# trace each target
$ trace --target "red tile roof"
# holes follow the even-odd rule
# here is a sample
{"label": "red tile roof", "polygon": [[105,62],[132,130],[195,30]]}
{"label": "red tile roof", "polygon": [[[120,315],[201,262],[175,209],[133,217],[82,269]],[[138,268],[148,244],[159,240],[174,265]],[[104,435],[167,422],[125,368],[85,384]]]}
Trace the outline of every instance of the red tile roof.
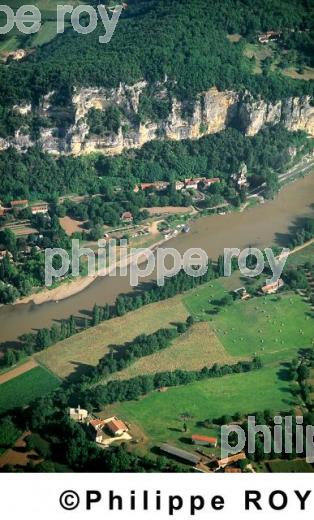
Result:
{"label": "red tile roof", "polygon": [[24,205],[28,204],[28,200],[24,199],[26,200],[15,200],[11,201],[11,207],[17,206]]}
{"label": "red tile roof", "polygon": [[217,442],[217,438],[215,437],[209,437],[201,435],[195,434],[196,435],[192,435],[192,440],[196,440],[206,442],[213,444],[216,444]]}
{"label": "red tile roof", "polygon": [[91,420],[89,424],[95,429],[96,429],[100,426],[101,427],[106,423],[103,420],[97,419],[93,419],[95,420]]}
{"label": "red tile roof", "polygon": [[115,433],[120,430],[126,430],[128,429],[124,422],[118,419],[114,419],[105,424],[110,430],[111,432]]}

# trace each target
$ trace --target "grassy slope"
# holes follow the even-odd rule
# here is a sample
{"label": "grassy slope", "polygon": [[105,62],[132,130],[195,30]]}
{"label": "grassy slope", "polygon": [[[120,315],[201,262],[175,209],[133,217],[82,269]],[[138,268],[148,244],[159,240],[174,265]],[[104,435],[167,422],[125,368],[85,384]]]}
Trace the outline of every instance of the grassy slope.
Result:
{"label": "grassy slope", "polygon": [[0,386],[0,413],[12,408],[26,405],[32,400],[48,393],[58,387],[60,383],[59,379],[42,367],[36,367],[31,370],[5,383]]}

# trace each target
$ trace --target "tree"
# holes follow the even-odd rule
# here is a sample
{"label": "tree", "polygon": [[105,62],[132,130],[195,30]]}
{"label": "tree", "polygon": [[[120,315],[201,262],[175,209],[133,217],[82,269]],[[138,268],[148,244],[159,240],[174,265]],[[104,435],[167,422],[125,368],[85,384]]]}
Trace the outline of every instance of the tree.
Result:
{"label": "tree", "polygon": [[12,366],[16,364],[17,360],[16,354],[15,354],[14,350],[10,349],[9,349],[5,352],[4,359],[4,364],[7,366]]}
{"label": "tree", "polygon": [[20,434],[19,430],[15,425],[11,417],[7,416],[1,419],[0,420],[0,447],[5,448],[11,447],[13,445]]}
{"label": "tree", "polygon": [[96,303],[93,308],[92,318],[92,322],[93,326],[95,326],[99,324],[100,320],[100,310],[98,305]]}

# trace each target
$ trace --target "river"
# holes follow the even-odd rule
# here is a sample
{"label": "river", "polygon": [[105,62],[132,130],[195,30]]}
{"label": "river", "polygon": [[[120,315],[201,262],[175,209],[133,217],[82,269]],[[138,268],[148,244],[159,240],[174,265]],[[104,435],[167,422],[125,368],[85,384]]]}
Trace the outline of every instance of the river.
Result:
{"label": "river", "polygon": [[[314,175],[310,175],[288,185],[283,188],[276,199],[251,208],[243,212],[202,217],[191,224],[191,231],[187,234],[181,234],[167,243],[167,247],[175,247],[181,254],[187,249],[193,247],[202,247],[211,259],[216,259],[225,247],[236,247],[241,248],[252,246],[261,248],[276,244],[282,246],[287,245],[291,228],[297,224],[299,220],[306,216],[313,215],[314,204]],[[39,328],[51,326],[54,320],[58,320],[68,317],[72,314],[79,315],[88,313],[95,303],[102,304],[113,303],[118,293],[125,293],[131,290],[127,277],[107,277],[96,279],[93,283],[81,292],[57,303],[50,302],[37,305],[33,303],[3,306],[0,310],[0,342],[9,341],[14,341],[22,334]]]}

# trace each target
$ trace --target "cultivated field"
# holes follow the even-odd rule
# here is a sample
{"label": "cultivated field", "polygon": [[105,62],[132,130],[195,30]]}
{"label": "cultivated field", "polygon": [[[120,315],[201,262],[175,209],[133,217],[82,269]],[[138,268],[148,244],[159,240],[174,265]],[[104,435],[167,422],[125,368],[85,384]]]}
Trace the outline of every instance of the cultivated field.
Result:
{"label": "cultivated field", "polygon": [[59,218],[60,225],[69,236],[76,232],[82,232],[84,227],[84,223],[85,221],[76,220],[68,216],[64,216],[66,217]]}
{"label": "cultivated field", "polygon": [[267,462],[266,465],[270,472],[277,473],[310,473],[314,471],[313,467],[309,464],[303,459],[299,459],[297,460],[276,460]]}
{"label": "cultivated field", "polygon": [[[187,438],[193,433],[209,434],[209,430],[200,424],[203,420],[218,418],[225,414],[233,415],[237,412],[250,413],[261,410],[269,409],[275,411],[292,409],[294,402],[290,390],[289,383],[279,378],[278,367],[267,367],[253,372],[230,375],[222,378],[209,379],[174,388],[170,388],[165,392],[153,392],[138,401],[119,403],[104,410],[103,415],[114,413],[126,421],[139,425],[154,445],[159,442],[173,442],[185,444]],[[183,434],[182,429],[185,415],[190,417],[186,422],[191,433]]]}
{"label": "cultivated field", "polygon": [[128,314],[122,317],[113,319],[98,326],[87,330],[64,341],[52,346],[36,355],[37,359],[60,377],[64,378],[75,372],[78,376],[82,375],[88,366],[94,366],[98,363],[99,359],[109,352],[108,346],[112,344],[122,344],[133,339],[138,335],[142,333],[151,333],[161,328],[166,327],[173,322],[183,321],[187,318],[188,313],[178,296],[165,302],[160,302],[149,305]]}
{"label": "cultivated field", "polygon": [[9,381],[34,368],[38,366],[36,361],[33,359],[29,359],[29,360],[13,368],[11,368],[0,374],[0,385]]}
{"label": "cultivated field", "polygon": [[15,407],[20,407],[26,405],[32,400],[47,394],[59,386],[60,382],[58,378],[42,367],[38,366],[14,378],[0,385],[0,413]]}
{"label": "cultivated field", "polygon": [[236,360],[229,356],[215,334],[210,329],[208,323],[204,322],[200,322],[193,325],[189,331],[175,340],[170,347],[162,351],[140,359],[124,370],[114,375],[114,379],[126,379],[138,376],[138,375],[179,369],[190,370],[197,370],[215,363],[232,363]]}

